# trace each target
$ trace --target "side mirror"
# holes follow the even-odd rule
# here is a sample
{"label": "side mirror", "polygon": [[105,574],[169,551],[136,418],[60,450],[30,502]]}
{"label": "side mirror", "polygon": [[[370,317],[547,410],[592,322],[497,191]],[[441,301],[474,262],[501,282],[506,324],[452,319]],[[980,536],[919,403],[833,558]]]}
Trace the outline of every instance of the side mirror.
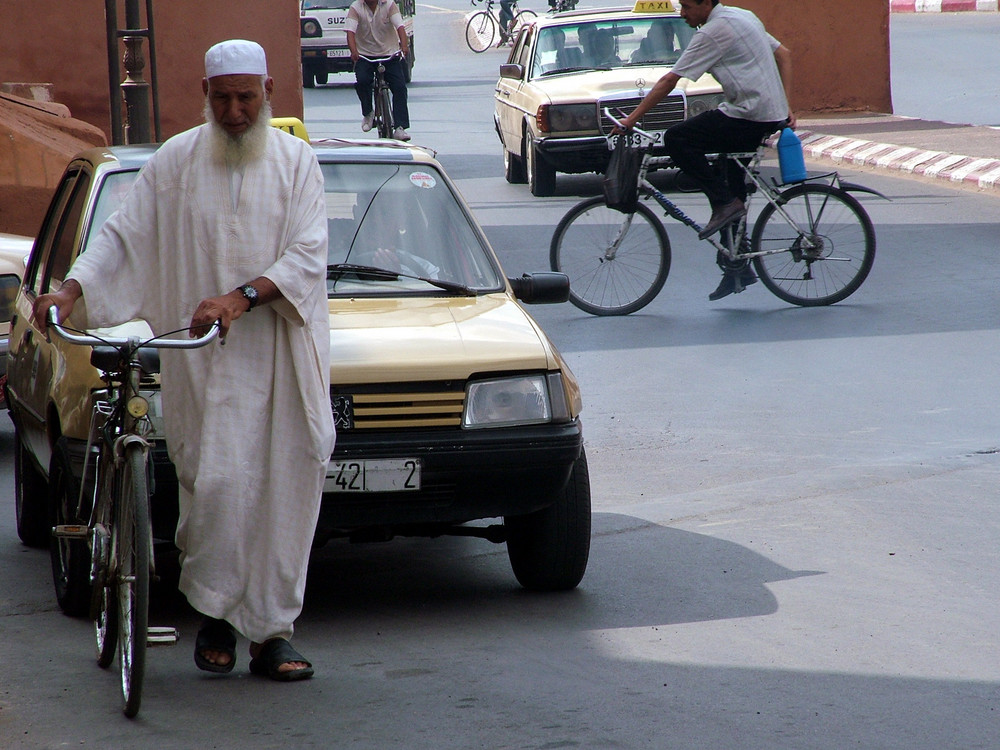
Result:
{"label": "side mirror", "polygon": [[570,290],[570,283],[568,278],[565,274],[557,272],[539,272],[532,274],[525,274],[520,277],[508,278],[515,297],[520,301],[527,304],[541,304],[560,303],[568,301]]}
{"label": "side mirror", "polygon": [[518,80],[522,79],[524,74],[524,70],[522,66],[518,64],[502,64],[500,67],[500,75],[502,78],[506,78]]}

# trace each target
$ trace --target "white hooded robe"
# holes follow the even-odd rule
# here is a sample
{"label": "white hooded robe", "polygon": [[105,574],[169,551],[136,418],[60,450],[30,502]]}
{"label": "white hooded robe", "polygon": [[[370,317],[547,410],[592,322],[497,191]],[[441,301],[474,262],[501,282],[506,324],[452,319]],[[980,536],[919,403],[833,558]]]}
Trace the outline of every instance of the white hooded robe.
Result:
{"label": "white hooded robe", "polygon": [[246,166],[237,193],[232,193],[231,170],[213,157],[208,124],[170,138],[148,161],[118,213],[114,214],[67,274],[84,288],[82,312],[89,327],[107,326],[142,317],[157,334],[186,327],[200,300],[227,293],[261,275],[275,283],[283,298],[246,313],[233,323],[225,343],[188,351],[162,350],[162,398],[168,449],[179,479],[179,520],[176,536],[182,563],[180,587],[196,610],[228,622],[256,643],[275,636],[289,637],[303,602],[307,566],[328,461],[335,441],[329,395],[329,316],[326,293],[327,231],[322,172],[310,147],[300,139],[271,128],[263,158]]}

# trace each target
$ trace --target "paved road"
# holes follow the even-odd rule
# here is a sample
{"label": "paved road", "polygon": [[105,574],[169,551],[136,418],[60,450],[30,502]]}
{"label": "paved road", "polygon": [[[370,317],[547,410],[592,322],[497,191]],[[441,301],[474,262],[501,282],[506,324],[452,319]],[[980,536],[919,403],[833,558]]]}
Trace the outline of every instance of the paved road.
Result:
{"label": "paved road", "polygon": [[1000,13],[974,13],[891,14],[890,21],[891,76],[893,107],[896,114],[925,119],[979,125],[1000,126]]}
{"label": "paved road", "polygon": [[[120,717],[113,678],[92,664],[88,626],[54,611],[46,553],[25,549],[15,540],[10,490],[0,497],[0,747],[261,748],[683,748],[994,748],[1000,699],[999,506],[994,500],[1000,477],[1000,405],[993,395],[1000,359],[998,347],[997,198],[875,174],[853,175],[893,198],[867,201],[881,243],[873,274],[856,296],[830,309],[790,308],[759,286],[713,305],[705,298],[717,280],[710,253],[673,226],[674,265],[663,294],[639,316],[597,320],[563,304],[533,310],[581,379],[595,506],[592,564],[580,590],[563,596],[530,596],[516,588],[503,550],[475,539],[407,540],[372,546],[331,545],[315,553],[297,643],[319,669],[309,684],[277,685],[246,676],[244,651],[236,674],[222,679],[195,671],[190,653],[198,620],[166,588],[157,599],[156,618],[182,627],[182,645],[152,653],[143,712],[135,722]],[[593,175],[561,180],[558,197],[542,200],[502,181],[499,151],[489,126],[491,79],[502,54],[471,56],[453,42],[463,3],[422,13],[424,55],[413,90],[414,137],[437,147],[511,273],[544,268],[553,225],[574,201],[598,189]],[[318,134],[355,133],[360,117],[349,85],[342,83],[307,93],[308,118]],[[0,484],[11,487],[11,430],[0,425]],[[702,200],[685,195],[681,207],[695,215],[706,210]]]}

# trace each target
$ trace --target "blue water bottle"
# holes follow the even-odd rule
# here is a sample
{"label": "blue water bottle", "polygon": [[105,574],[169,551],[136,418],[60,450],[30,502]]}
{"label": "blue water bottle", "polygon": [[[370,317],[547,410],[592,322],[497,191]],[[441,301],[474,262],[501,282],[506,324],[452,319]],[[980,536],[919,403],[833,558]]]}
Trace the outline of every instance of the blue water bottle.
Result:
{"label": "blue water bottle", "polygon": [[781,178],[783,183],[801,182],[807,178],[802,145],[800,140],[794,131],[789,128],[784,128],[777,142],[777,146]]}

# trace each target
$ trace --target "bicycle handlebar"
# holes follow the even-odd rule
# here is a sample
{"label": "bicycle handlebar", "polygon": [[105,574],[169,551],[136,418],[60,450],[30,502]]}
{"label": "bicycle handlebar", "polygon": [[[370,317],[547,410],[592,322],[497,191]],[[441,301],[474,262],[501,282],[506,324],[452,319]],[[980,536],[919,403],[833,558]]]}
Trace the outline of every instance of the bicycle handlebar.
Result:
{"label": "bicycle handlebar", "polygon": [[359,58],[373,64],[382,63],[390,61],[396,58],[402,58],[402,51],[398,51],[386,57],[369,57],[359,54]]}
{"label": "bicycle handlebar", "polygon": [[[613,115],[609,107],[604,107],[604,114],[619,128],[624,132],[633,132],[646,139],[652,143],[658,141],[658,136],[652,134],[637,127],[633,127],[628,131],[625,130],[622,122]],[[620,109],[616,109],[616,112],[621,116],[625,115]]]}
{"label": "bicycle handlebar", "polygon": [[[75,334],[68,331],[60,324],[57,306],[51,306],[49,310],[49,320],[57,335],[73,344],[98,346],[102,345],[125,346],[131,344],[132,340],[125,337],[98,337],[87,334]],[[190,340],[172,339],[160,339],[156,337],[139,345],[139,348],[170,349],[192,349],[205,346],[217,337],[220,330],[221,324],[218,320],[211,324],[208,332],[202,336]]]}

